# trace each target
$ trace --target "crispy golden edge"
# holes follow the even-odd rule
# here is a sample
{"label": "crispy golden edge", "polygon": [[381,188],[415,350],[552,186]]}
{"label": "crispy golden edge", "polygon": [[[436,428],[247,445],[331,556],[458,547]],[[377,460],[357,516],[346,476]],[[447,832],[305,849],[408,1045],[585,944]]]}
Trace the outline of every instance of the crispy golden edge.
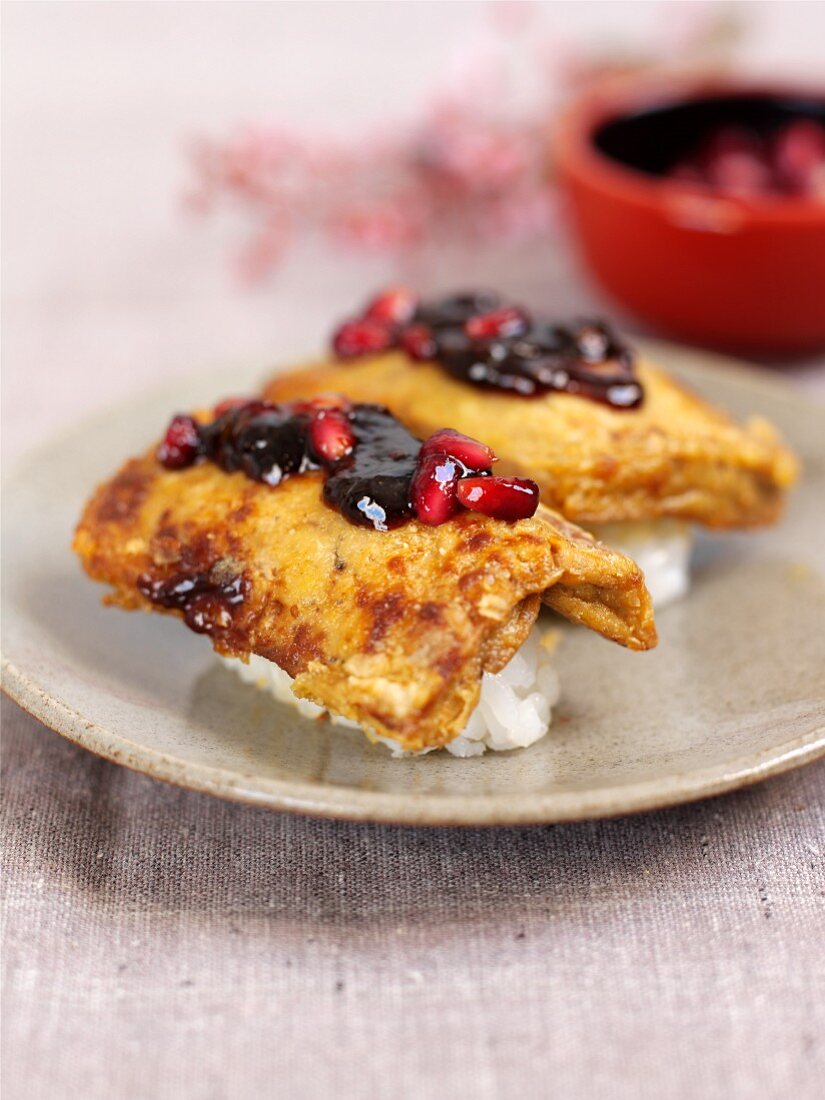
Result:
{"label": "crispy golden edge", "polygon": [[643,360],[637,370],[645,388],[645,404],[638,410],[617,411],[590,400],[560,393],[529,400],[483,389],[455,380],[435,364],[413,364],[404,356],[395,352],[349,363],[327,360],[271,377],[265,395],[275,401],[328,392],[342,392],[357,400],[384,403],[416,433],[424,436],[447,425],[488,443],[499,457],[499,472],[531,477],[539,484],[544,504],[585,525],[673,517],[719,528],[759,526],[776,521],[782,509],[785,493],[798,477],[798,462],[768,421],[754,417],[742,426]]}
{"label": "crispy golden edge", "polygon": [[[640,569],[629,557],[607,547],[571,523],[566,530],[567,538],[558,545],[556,559],[563,572],[557,583],[543,593],[542,601],[569,620],[583,625],[631,649],[642,650],[652,648],[657,640],[653,606]],[[535,517],[557,531],[562,520],[542,504]]]}
{"label": "crispy golden edge", "polygon": [[319,474],[291,478],[275,490],[206,463],[175,473],[162,469],[151,453],[127,463],[113,479],[98,488],[79,522],[73,546],[90,576],[113,587],[108,601],[128,609],[161,610],[137,590],[139,576],[162,580],[181,571],[243,576],[247,595],[228,623],[214,619],[211,641],[219,652],[244,658],[253,652],[273,661],[295,678],[295,693],[354,720],[377,735],[393,738],[409,749],[442,745],[459,733],[477,702],[483,670],[499,671],[519,648],[535,620],[541,596],[568,617],[634,649],[650,648],[657,642],[649,595],[635,563],[596,544],[588,535],[543,509],[536,518],[509,525],[467,512],[436,529],[414,522],[384,534],[354,526],[322,503]]}

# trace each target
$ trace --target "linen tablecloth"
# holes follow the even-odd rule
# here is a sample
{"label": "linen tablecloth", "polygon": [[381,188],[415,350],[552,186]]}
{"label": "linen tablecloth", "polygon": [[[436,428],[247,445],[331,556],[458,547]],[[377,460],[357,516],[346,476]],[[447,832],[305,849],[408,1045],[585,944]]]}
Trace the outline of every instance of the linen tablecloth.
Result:
{"label": "linen tablecloth", "polygon": [[4,703],[6,898],[4,1100],[50,1097],[365,1097],[600,1097],[662,1100],[707,1097],[815,1100],[825,1078],[823,931],[825,924],[825,765],[821,763],[730,796],[665,812],[590,824],[484,831],[420,830],[307,820],[231,804],[166,786],[94,758]]}
{"label": "linen tablecloth", "polygon": [[[296,819],[177,790],[103,762],[60,739],[3,699],[4,1100],[184,1097],[475,1097],[814,1099],[825,1081],[825,765],[818,764],[725,798],[635,818],[556,827],[482,831],[416,830]],[[315,349],[331,324],[369,288],[398,273],[383,259],[333,258],[312,247],[297,251],[270,285],[241,290],[223,262],[238,228],[188,219],[176,203],[187,182],[182,146],[187,134],[223,132],[233,120],[266,114],[332,129],[401,111],[441,73],[455,38],[471,33],[481,5],[7,4],[4,9],[4,459],[11,461],[55,431],[164,377],[229,361],[260,362]],[[498,285],[533,305],[622,316],[587,283],[561,239],[555,244],[438,258],[426,278]],[[757,5],[756,54],[783,66],[821,52],[822,11],[812,4]],[[595,34],[621,9],[621,30],[670,19],[671,5],[550,5],[560,35]],[[825,388],[823,364],[796,364],[792,373],[815,390]]]}

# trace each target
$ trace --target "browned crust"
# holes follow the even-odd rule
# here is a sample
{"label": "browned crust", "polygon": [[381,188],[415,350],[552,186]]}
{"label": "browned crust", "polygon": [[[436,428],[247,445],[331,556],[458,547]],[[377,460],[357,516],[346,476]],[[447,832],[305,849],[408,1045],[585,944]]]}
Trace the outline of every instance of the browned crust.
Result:
{"label": "browned crust", "polygon": [[159,610],[136,587],[140,576],[159,581],[181,572],[243,577],[246,598],[229,616],[216,616],[211,625],[212,642],[219,652],[244,658],[253,652],[273,661],[295,678],[295,692],[411,749],[444,744],[460,731],[477,702],[482,671],[503,668],[531,629],[542,597],[568,617],[634,649],[650,648],[657,642],[650,600],[638,567],[544,509],[535,518],[510,525],[467,512],[437,529],[412,522],[386,534],[355,526],[321,502],[320,474],[293,477],[275,490],[206,463],[178,472],[165,471],[150,454],[130,461],[92,496],[78,527],[73,545],[90,576],[113,587],[109,601],[129,609]]}
{"label": "browned crust", "polygon": [[343,392],[354,399],[386,403],[412,430],[424,436],[447,425],[489,443],[500,458],[500,471],[532,477],[540,486],[543,502],[582,525],[672,517],[720,528],[748,527],[772,523],[781,512],[784,496],[798,475],[798,463],[769,422],[756,417],[741,426],[651,365],[641,361],[637,370],[645,388],[645,403],[639,410],[618,411],[586,399],[560,393],[530,400],[480,389],[453,379],[436,364],[415,365],[398,352],[348,364],[328,360],[272,377],[265,394],[274,401],[327,392]]}

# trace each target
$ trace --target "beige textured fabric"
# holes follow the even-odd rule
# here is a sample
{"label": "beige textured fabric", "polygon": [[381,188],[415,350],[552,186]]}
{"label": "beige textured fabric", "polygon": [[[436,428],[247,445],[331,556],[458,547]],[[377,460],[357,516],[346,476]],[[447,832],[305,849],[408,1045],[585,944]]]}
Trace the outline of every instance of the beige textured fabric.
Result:
{"label": "beige textured fabric", "polygon": [[825,765],[817,764],[738,794],[668,812],[578,826],[480,831],[418,831],[291,818],[183,792],[112,766],[68,744],[4,700],[4,822],[6,935],[4,995],[3,1100],[75,1097],[347,1097],[455,1097],[694,1098],[814,1100],[825,1076]]}

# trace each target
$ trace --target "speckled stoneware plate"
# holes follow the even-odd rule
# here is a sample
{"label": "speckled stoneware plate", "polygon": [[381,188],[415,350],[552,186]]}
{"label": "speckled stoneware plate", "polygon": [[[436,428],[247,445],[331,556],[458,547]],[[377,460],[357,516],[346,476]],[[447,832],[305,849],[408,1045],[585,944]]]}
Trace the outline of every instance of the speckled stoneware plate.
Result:
{"label": "speckled stoneware plate", "polygon": [[697,546],[693,589],[688,599],[659,613],[660,646],[649,654],[632,654],[584,630],[566,627],[558,655],[563,693],[549,737],[528,750],[460,760],[445,753],[399,761],[355,732],[303,720],[218,665],[207,642],[167,618],[103,609],[100,587],[87,580],[69,549],[73,527],[90,488],[158,434],[173,409],[191,407],[256,384],[261,372],[229,371],[176,384],[88,422],[19,465],[5,485],[3,530],[4,688],[17,702],[56,731],[101,756],[179,785],[280,810],[411,824],[491,825],[572,820],[644,810],[715,794],[770,776],[825,754],[825,415],[810,399],[777,379],[724,360],[658,344],[650,349],[665,365],[737,415],[760,412],[775,421],[803,458],[806,474],[780,526],[762,533],[702,538]]}

